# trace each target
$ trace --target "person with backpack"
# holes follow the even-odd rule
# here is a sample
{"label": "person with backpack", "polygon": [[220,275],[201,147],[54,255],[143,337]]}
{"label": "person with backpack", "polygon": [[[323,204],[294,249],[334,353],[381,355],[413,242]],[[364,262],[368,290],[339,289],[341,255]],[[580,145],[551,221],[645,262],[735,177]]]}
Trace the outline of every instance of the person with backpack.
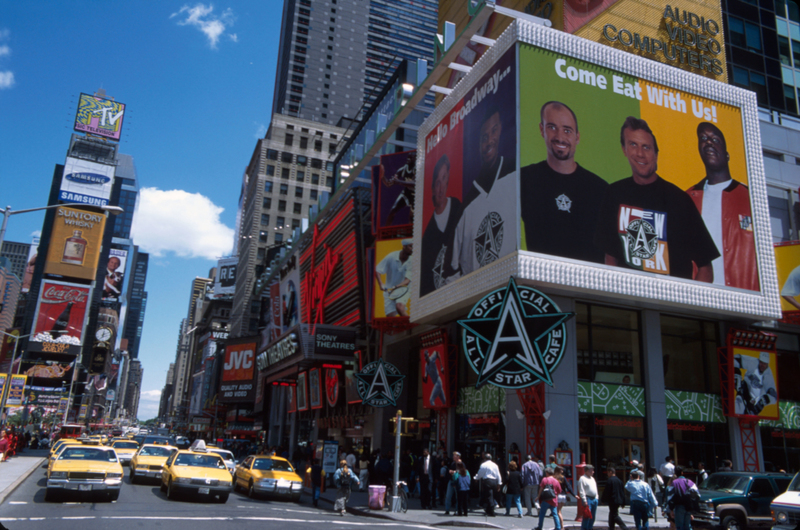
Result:
{"label": "person with backpack", "polygon": [[[647,482],[657,499],[661,498],[663,506],[664,493],[666,489],[664,482],[661,476],[654,467],[650,467],[647,476]],[[653,516],[654,522],[657,522],[657,510],[653,510]]]}
{"label": "person with backpack", "polygon": [[555,526],[555,530],[562,530],[561,521],[557,511],[558,505],[558,497],[562,492],[560,483],[553,477],[554,473],[554,469],[547,466],[544,470],[544,477],[540,483],[537,498],[537,502],[539,502],[541,507],[539,511],[539,519],[538,526],[533,530],[542,530],[545,517],[548,511],[553,515]]}
{"label": "person with backpack", "polygon": [[334,482],[338,489],[336,500],[334,506],[334,511],[339,511],[343,517],[346,513],[346,504],[350,497],[352,485],[358,486],[360,483],[358,477],[348,467],[346,460],[342,459],[340,462],[340,467],[336,471],[334,475]]}
{"label": "person with backpack", "polygon": [[649,525],[648,519],[650,512],[657,508],[658,503],[653,492],[648,483],[643,480],[645,474],[635,469],[631,475],[631,479],[626,483],[625,488],[630,494],[630,502],[631,512],[634,518],[637,530],[649,530]]}
{"label": "person with backpack", "polygon": [[668,492],[668,504],[674,515],[676,530],[691,530],[691,512],[698,508],[699,497],[699,491],[695,483],[683,476],[683,469],[680,465],[675,467],[675,477],[672,482],[671,491]]}

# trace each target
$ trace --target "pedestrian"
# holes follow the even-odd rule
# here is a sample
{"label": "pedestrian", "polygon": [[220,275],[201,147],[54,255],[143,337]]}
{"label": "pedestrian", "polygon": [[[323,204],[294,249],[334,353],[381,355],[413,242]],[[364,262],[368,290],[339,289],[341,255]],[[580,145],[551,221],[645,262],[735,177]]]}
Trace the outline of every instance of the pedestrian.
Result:
{"label": "pedestrian", "polygon": [[561,492],[558,496],[557,512],[562,528],[565,528],[564,519],[562,512],[563,507],[567,501],[567,494],[575,496],[569,481],[566,478],[564,474],[564,468],[560,466],[557,466],[554,471],[553,478],[557,480],[561,487]]}
{"label": "pedestrian", "polygon": [[543,476],[543,472],[538,463],[534,461],[532,455],[528,455],[526,463],[522,467],[523,493],[523,497],[526,510],[526,515],[533,516],[532,507],[535,507],[538,513],[540,506],[537,501],[539,484]]}
{"label": "pedestrian", "polygon": [[665,459],[665,461],[660,467],[659,471],[665,483],[674,475],[674,468],[675,470],[674,462],[672,457],[668,455]]}
{"label": "pedestrian", "polygon": [[456,483],[457,505],[457,516],[467,516],[468,514],[471,479],[470,475],[463,462],[460,459],[456,464],[456,472],[453,476],[454,482]]}
{"label": "pedestrian", "polygon": [[619,509],[625,505],[625,489],[623,484],[616,474],[616,468],[610,465],[607,469],[608,479],[601,499],[604,504],[608,505],[609,509],[609,513],[608,524],[609,530],[615,530],[615,525],[619,526],[621,530],[628,530],[627,526],[619,515]]}
{"label": "pedestrian", "polygon": [[549,463],[548,462],[547,467],[553,469],[554,471],[557,466],[555,455],[549,455],[548,459]]}
{"label": "pedestrian", "polygon": [[313,458],[311,467],[308,468],[307,473],[310,477],[312,486],[312,503],[314,507],[318,506],[318,502],[320,495],[322,485],[324,481],[325,473],[317,458]]}
{"label": "pedestrian", "polygon": [[544,469],[544,477],[540,483],[537,500],[540,504],[538,526],[533,530],[542,530],[545,518],[548,511],[553,515],[555,526],[555,530],[561,530],[562,527],[560,518],[558,514],[558,496],[562,492],[560,483],[553,477],[554,473],[553,468],[548,467]]}
{"label": "pedestrian", "polygon": [[358,463],[359,467],[359,473],[360,491],[364,491],[368,487],[369,473],[368,469],[369,467],[369,460],[366,450],[361,455]]}
{"label": "pedestrian", "polygon": [[437,479],[437,487],[439,503],[441,506],[445,506],[446,511],[449,513],[449,505],[446,505],[446,494],[450,481],[449,469],[450,463],[441,451],[436,463]]}
{"label": "pedestrian", "polygon": [[721,467],[717,470],[722,471],[732,471],[732,461],[727,459],[726,459],[722,461]]}
{"label": "pedestrian", "polygon": [[359,480],[355,473],[350,470],[347,464],[346,460],[341,460],[339,469],[334,473],[334,482],[338,488],[336,500],[334,506],[334,511],[339,511],[343,517],[346,512],[346,505],[351,493],[352,484],[359,485]]}
{"label": "pedestrian", "polygon": [[492,460],[492,455],[487,452],[476,476],[476,480],[480,480],[481,489],[480,500],[480,505],[488,516],[494,517],[496,504],[494,495],[502,484],[502,480],[499,468]]}
{"label": "pedestrian", "polygon": [[448,479],[445,497],[445,515],[450,515],[450,509],[453,503],[454,497],[457,497],[457,482],[452,478],[457,474],[458,464],[461,460],[461,453],[455,450],[452,454],[452,460],[448,469],[447,478]]}
{"label": "pedestrian", "polygon": [[[647,482],[657,499],[661,499],[662,507],[664,504],[663,500],[664,498],[664,493],[666,489],[662,478],[656,471],[655,467],[650,467],[647,476]],[[657,522],[657,510],[653,510],[653,516],[654,522]]]}
{"label": "pedestrian", "polygon": [[695,483],[683,476],[683,468],[680,466],[675,466],[675,477],[672,482],[671,493],[667,502],[674,515],[676,530],[691,530],[691,513],[697,500],[699,500],[699,492]]}
{"label": "pedestrian", "polygon": [[0,433],[0,463],[4,462],[6,457],[6,453],[8,452],[8,447],[9,443],[6,430],[2,430]]}
{"label": "pedestrian", "polygon": [[353,448],[351,447],[349,452],[346,457],[346,461],[348,465],[349,469],[354,470],[356,469],[356,465],[357,461],[354,452]]}
{"label": "pedestrian", "polygon": [[631,479],[626,483],[625,488],[630,493],[631,503],[631,512],[634,518],[637,530],[649,530],[649,525],[648,518],[651,511],[657,509],[658,503],[649,485],[643,479],[643,474],[637,470],[632,473]]}
{"label": "pedestrian", "polygon": [[703,462],[699,462],[698,465],[698,483],[702,485],[704,481],[708,478],[708,474],[705,468],[705,466]]}
{"label": "pedestrian", "polygon": [[428,449],[423,449],[422,455],[418,460],[416,473],[420,488],[420,500],[422,509],[431,509],[430,486],[430,480],[433,460],[430,455]]}
{"label": "pedestrian", "polygon": [[521,494],[524,487],[523,485],[521,472],[519,471],[517,462],[512,460],[509,464],[506,485],[506,516],[510,516],[510,511],[512,504],[516,504],[518,512],[518,518],[522,518],[522,513]]}
{"label": "pedestrian", "polygon": [[593,476],[594,466],[587,464],[584,469],[584,475],[578,480],[578,494],[584,504],[590,511],[592,517],[588,517],[589,512],[585,512],[581,525],[582,530],[592,530],[596,516],[598,501],[598,490],[596,482]]}

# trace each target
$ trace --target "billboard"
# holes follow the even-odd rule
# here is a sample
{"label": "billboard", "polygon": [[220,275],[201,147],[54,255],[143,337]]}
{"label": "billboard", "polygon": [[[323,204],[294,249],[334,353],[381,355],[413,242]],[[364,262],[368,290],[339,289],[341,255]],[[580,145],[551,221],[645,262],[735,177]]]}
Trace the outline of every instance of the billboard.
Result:
{"label": "billboard", "polygon": [[[37,361],[33,362],[22,362],[22,373],[32,379],[38,379],[37,383],[43,386],[58,383],[59,385],[64,381],[72,379],[73,363],[60,363],[56,361]],[[40,381],[44,379],[52,381]]]}
{"label": "billboard", "polygon": [[236,275],[236,271],[238,264],[238,257],[231,257],[218,260],[216,277],[214,287],[214,295],[230,295],[234,294]]}
{"label": "billboard", "polygon": [[109,250],[109,255],[107,263],[107,268],[104,277],[104,282],[102,295],[104,300],[109,301],[115,301],[119,299],[123,292],[124,286],[124,281],[128,252],[127,250],[115,249],[113,248]]}
{"label": "billboard", "polygon": [[52,280],[42,280],[40,294],[37,303],[33,334],[28,344],[29,351],[77,354],[82,343],[88,305],[91,297],[91,287]]}
{"label": "billboard", "polygon": [[220,386],[219,399],[220,403],[251,401],[255,394],[255,379],[254,381],[256,343],[252,342],[237,344],[226,344],[225,349],[225,354]]}
{"label": "billboard", "polygon": [[300,298],[300,275],[299,271],[296,267],[292,267],[287,274],[281,274],[282,278],[280,285],[281,321],[281,333],[285,332],[297,325],[301,323]]}
{"label": "billboard", "polygon": [[[775,318],[778,303],[769,218],[753,205],[767,200],[754,93],[720,83],[518,20],[525,28],[508,34],[448,97],[421,127],[418,145],[424,174],[419,183],[421,219],[415,222],[415,236],[420,243],[419,304],[415,297],[415,321],[457,303],[467,306],[466,294],[477,297],[510,276],[567,287],[579,292],[593,291],[686,304],[712,312]],[[494,161],[494,173],[472,176],[485,158]],[[449,284],[484,268],[456,287]],[[446,214],[446,207],[462,209],[460,215]],[[510,158],[508,171],[496,160]],[[517,258],[502,260],[518,248]],[[547,42],[547,49],[527,42]]]}
{"label": "billboard", "polygon": [[422,383],[422,403],[424,408],[433,409],[440,409],[450,407],[454,404],[448,402],[449,391],[447,378],[449,373],[447,363],[447,353],[445,344],[420,348],[420,371]]}
{"label": "billboard", "polygon": [[106,98],[81,93],[74,125],[74,130],[91,134],[118,141],[120,138],[126,105]]}
{"label": "billboard", "polygon": [[68,388],[62,387],[54,387],[32,386],[28,385],[26,389],[28,404],[33,408],[43,407],[46,412],[55,412],[59,404],[59,400],[68,392]]}
{"label": "billboard", "polygon": [[56,213],[51,233],[50,243],[44,269],[45,274],[51,274],[71,278],[94,280],[96,275],[106,220],[106,214],[93,212],[72,207],[63,206],[56,209]]}
{"label": "billboard", "polygon": [[34,273],[36,261],[38,256],[38,249],[40,238],[38,237],[33,237],[29,250],[23,279],[21,292],[25,293],[29,292]]}
{"label": "billboard", "polygon": [[374,282],[373,319],[401,317],[410,317],[410,305],[411,289],[414,288],[412,270],[413,239],[407,238],[376,241],[375,245],[376,265],[374,271]]}
{"label": "billboard", "polygon": [[778,281],[781,298],[781,306],[784,322],[796,324],[800,323],[800,240],[786,243],[775,244],[774,250]]}
{"label": "billboard", "polygon": [[731,382],[733,391],[730,395],[733,406],[728,409],[733,411],[733,416],[748,417],[753,417],[776,420],[780,419],[779,408],[779,398],[777,382],[774,377],[777,367],[777,356],[775,351],[762,351],[749,348],[732,347],[730,352],[733,360],[732,380]]}
{"label": "billboard", "polygon": [[59,200],[63,202],[76,203],[98,207],[107,205],[112,191],[115,171],[115,166],[108,165],[77,158],[67,157],[65,163],[59,196]]}
{"label": "billboard", "polygon": [[17,375],[15,374],[10,377],[8,394],[6,400],[6,406],[12,407],[13,406],[20,406],[23,404],[25,392],[25,386],[27,378],[26,375]]}
{"label": "billboard", "polygon": [[416,164],[416,150],[380,156],[380,163],[377,169],[379,181],[378,192],[378,202],[373,206],[378,208],[377,219],[377,231],[386,228],[412,224],[415,198]]}

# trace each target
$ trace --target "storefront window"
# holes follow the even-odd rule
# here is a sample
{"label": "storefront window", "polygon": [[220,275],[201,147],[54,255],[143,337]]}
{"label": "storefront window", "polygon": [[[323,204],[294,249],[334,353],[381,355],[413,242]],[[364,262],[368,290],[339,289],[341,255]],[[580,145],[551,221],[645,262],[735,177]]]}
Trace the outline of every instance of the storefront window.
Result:
{"label": "storefront window", "polygon": [[577,327],[578,375],[579,380],[608,383],[642,385],[642,379],[639,313],[635,311],[578,303],[576,305]]}
{"label": "storefront window", "polygon": [[[720,468],[722,460],[731,459],[730,442],[727,423],[708,423],[668,421],[668,435],[670,454],[675,460],[676,464],[684,467],[685,475],[697,483],[698,467],[699,462],[704,463],[707,472],[712,473]],[[657,468],[663,463],[665,455],[656,455],[655,463]]]}
{"label": "storefront window", "polygon": [[648,462],[652,460],[645,453],[646,444],[644,418],[589,414],[579,414],[579,424],[581,440],[581,453],[586,454],[586,463],[594,465],[597,469],[596,476],[599,482],[605,480],[605,471],[609,464],[614,464],[618,471],[627,471],[632,468],[629,461]]}
{"label": "storefront window", "polygon": [[783,470],[793,474],[800,469],[800,431],[794,430],[785,430],[779,427],[761,427],[761,440],[765,471],[772,472]]}
{"label": "storefront window", "polygon": [[719,394],[720,390],[716,330],[712,322],[661,315],[662,353],[663,357],[665,384],[666,388],[695,392]]}

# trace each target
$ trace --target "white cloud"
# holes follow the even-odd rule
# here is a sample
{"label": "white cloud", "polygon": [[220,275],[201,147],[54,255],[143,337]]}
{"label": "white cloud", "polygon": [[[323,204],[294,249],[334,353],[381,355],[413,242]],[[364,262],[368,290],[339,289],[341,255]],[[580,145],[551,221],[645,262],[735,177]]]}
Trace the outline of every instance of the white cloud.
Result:
{"label": "white cloud", "polygon": [[256,131],[254,135],[256,139],[260,139],[264,138],[267,132],[267,128],[265,124],[261,123],[254,123],[257,127]]}
{"label": "white cloud", "polygon": [[220,221],[220,215],[225,209],[216,205],[208,198],[198,193],[193,194],[182,190],[160,190],[156,188],[142,188],[140,194],[140,204],[134,220],[132,231],[136,243],[145,251],[150,253],[155,257],[163,257],[168,253],[173,253],[177,256],[191,258],[200,257],[213,260],[230,252],[235,232]]}
{"label": "white cloud", "polygon": [[140,392],[140,401],[160,401],[162,390],[148,390]]}
{"label": "white cloud", "polygon": [[[199,3],[191,7],[185,4],[178,13],[173,13],[169,18],[182,17],[177,23],[182,26],[193,26],[200,30],[209,40],[209,44],[212,49],[216,49],[220,38],[224,34],[226,29],[233,25],[235,18],[231,9],[229,8],[224,11],[218,16],[213,13],[214,9],[213,4],[206,5]],[[230,39],[234,42],[238,42],[238,38],[236,34],[229,34]]]}
{"label": "white cloud", "polygon": [[7,89],[13,87],[15,83],[14,73],[10,71],[0,71],[0,89]]}
{"label": "white cloud", "polygon": [[9,56],[11,53],[11,49],[7,45],[3,45],[1,46],[0,47],[0,57]]}

